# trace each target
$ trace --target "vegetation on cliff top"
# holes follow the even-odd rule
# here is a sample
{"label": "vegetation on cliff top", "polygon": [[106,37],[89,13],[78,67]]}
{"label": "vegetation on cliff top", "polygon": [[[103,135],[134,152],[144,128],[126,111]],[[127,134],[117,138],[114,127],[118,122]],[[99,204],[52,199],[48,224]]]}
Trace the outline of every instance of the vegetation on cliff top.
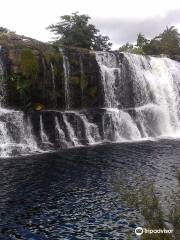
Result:
{"label": "vegetation on cliff top", "polygon": [[104,36],[100,34],[98,29],[92,24],[89,23],[90,17],[87,15],[81,15],[76,12],[77,13],[73,13],[70,15],[64,15],[60,17],[60,21],[56,24],[51,25],[47,28],[57,36],[55,43],[60,45],[78,47],[85,48],[91,50],[101,51],[106,50],[110,50],[112,44],[109,42],[109,38],[108,36]]}
{"label": "vegetation on cliff top", "polygon": [[[94,25],[89,23],[90,17],[84,14],[81,15],[76,12],[69,15],[64,15],[60,17],[60,21],[47,27],[47,29],[54,33],[56,37],[54,41],[52,41],[52,45],[45,46],[46,44],[41,43],[35,40],[23,36],[19,36],[5,27],[0,27],[0,39],[2,43],[11,46],[13,41],[13,45],[18,44],[21,39],[21,45],[31,45],[39,48],[42,47],[45,51],[49,46],[53,47],[53,45],[74,48],[79,48],[79,51],[88,50],[103,51],[107,51],[111,49],[112,43],[110,43],[108,36],[104,36],[100,34],[100,32]],[[168,55],[171,57],[175,55],[180,55],[180,35],[177,30],[174,26],[167,27],[163,32],[151,39],[146,38],[141,32],[137,36],[136,43],[130,43],[128,42],[120,47],[118,51],[125,52],[147,55],[158,55],[163,54]]]}
{"label": "vegetation on cliff top", "polygon": [[146,38],[145,37],[141,32],[137,36],[137,41],[135,45],[128,43],[119,48],[119,51],[121,51],[139,54],[156,55],[165,54],[171,56],[180,54],[180,34],[179,34],[177,29],[173,26],[169,27],[165,27],[167,28],[161,33],[157,36],[150,40]]}

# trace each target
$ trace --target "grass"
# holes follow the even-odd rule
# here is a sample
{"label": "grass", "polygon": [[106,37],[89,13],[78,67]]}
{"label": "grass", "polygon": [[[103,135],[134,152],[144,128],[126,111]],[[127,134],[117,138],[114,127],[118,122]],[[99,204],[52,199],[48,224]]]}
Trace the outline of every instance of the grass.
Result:
{"label": "grass", "polygon": [[[160,202],[159,198],[156,193],[155,188],[153,184],[151,184],[141,187],[137,190],[126,190],[120,191],[122,195],[122,200],[126,202],[129,206],[139,211],[144,218],[145,224],[142,228],[151,229],[168,229],[166,223],[167,221],[170,225],[169,229],[173,229],[173,234],[160,233],[158,234],[145,234],[141,235],[141,240],[180,240],[180,171],[177,171],[177,179],[179,183],[179,186],[176,192],[171,194],[171,200],[173,200],[168,218],[166,221],[163,212]],[[132,234],[128,233],[126,239],[129,240],[133,239]]]}

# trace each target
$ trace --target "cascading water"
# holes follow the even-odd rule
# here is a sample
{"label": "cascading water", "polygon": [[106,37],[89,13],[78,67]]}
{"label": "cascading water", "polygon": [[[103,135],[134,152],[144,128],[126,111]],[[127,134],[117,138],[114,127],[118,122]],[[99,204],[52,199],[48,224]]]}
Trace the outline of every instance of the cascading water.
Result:
{"label": "cascading water", "polygon": [[3,66],[1,60],[0,61],[0,107],[1,109],[5,96],[5,87],[4,84],[5,86],[4,75]]}
{"label": "cascading water", "polygon": [[96,53],[96,58],[101,70],[102,81],[104,88],[105,106],[105,107],[110,108],[114,108],[118,106],[118,102],[116,96],[116,80],[119,81],[119,77],[121,69],[118,67],[117,62],[116,55],[115,55],[112,53]]}
{"label": "cascading water", "polygon": [[114,108],[110,109],[107,108],[105,113],[103,117],[103,128],[104,136],[105,140],[109,141],[118,142],[129,140],[139,140],[141,139],[141,135],[135,123],[131,117],[128,113],[118,109]]}
{"label": "cascading water", "polygon": [[60,48],[60,51],[63,57],[63,61],[64,77],[64,83],[65,99],[65,109],[68,110],[70,109],[70,91],[69,86],[70,70],[70,66],[68,57],[65,55],[63,49]]}
{"label": "cascading water", "polygon": [[[125,133],[125,139],[137,139],[150,137],[171,136],[180,134],[179,112],[178,105],[179,105],[180,81],[180,63],[174,61],[167,58],[162,58],[148,57],[125,53],[121,54],[121,58],[117,53],[105,53],[101,52],[96,54],[96,58],[101,70],[103,86],[104,86],[105,98],[105,108],[107,112],[104,116],[104,123],[108,124],[104,128],[105,136],[112,135],[108,137],[118,142],[121,138],[124,140],[123,134]],[[130,103],[128,104],[131,106],[119,109],[124,104],[119,97],[127,89],[131,92],[131,95],[125,98],[133,98],[134,106]],[[113,109],[113,114],[107,113],[110,111],[112,112],[109,108]],[[107,115],[111,116],[108,123],[107,119]],[[127,126],[122,125],[123,119]],[[126,135],[129,131],[128,138]],[[124,67],[126,71],[124,74]]]}
{"label": "cascading water", "polygon": [[49,140],[49,139],[46,133],[45,133],[43,121],[42,115],[40,115],[40,135],[42,143],[46,145],[52,145]]}
{"label": "cascading water", "polygon": [[[104,107],[97,109],[89,109],[69,110],[72,106],[70,96],[74,95],[73,89],[69,88],[70,72],[70,63],[68,58],[60,48],[63,58],[64,81],[65,101],[65,111],[63,112],[56,110],[46,110],[41,113],[27,114],[20,111],[5,109],[4,105],[6,98],[6,85],[2,62],[0,60],[0,157],[5,157],[28,154],[52,150],[98,144],[105,142],[111,142],[134,141],[144,139],[164,137],[175,137],[180,136],[180,63],[166,58],[162,58],[148,57],[125,53],[109,52],[96,52],[96,60],[100,70],[101,78],[101,83],[104,95]],[[78,55],[79,61],[78,68],[81,80],[80,84],[80,93],[84,102],[86,99],[87,89],[84,89],[83,82],[86,72],[84,68],[86,67],[82,57]],[[53,65],[51,62],[52,88],[55,95],[57,92],[57,87],[58,83],[56,79]]]}
{"label": "cascading water", "polygon": [[33,151],[37,151],[37,152],[41,150],[39,149],[33,133],[33,130],[32,123],[29,117],[27,119],[27,123],[25,131],[25,139],[27,143],[32,147],[30,148],[35,150]]}
{"label": "cascading water", "polygon": [[57,132],[57,134],[58,142],[64,146],[62,147],[70,147],[69,143],[67,142],[65,134],[63,130],[61,129],[59,121],[56,115],[55,117],[55,128]]}
{"label": "cascading water", "polygon": [[67,131],[69,136],[70,141],[73,145],[75,147],[80,146],[80,144],[77,137],[71,124],[68,120],[66,115],[64,112],[63,116],[63,120],[66,126]]}
{"label": "cascading water", "polygon": [[[154,136],[165,135],[169,136],[171,135],[175,135],[179,132],[180,128],[179,117],[179,111],[178,107],[179,101],[180,72],[180,65],[179,63],[166,58],[145,57],[141,56],[126,54],[126,58],[127,58],[135,77],[134,80],[134,93],[135,109],[138,117],[139,114],[143,118],[146,123],[147,133],[149,128],[154,129],[155,133]],[[143,95],[143,98],[138,97]]]}
{"label": "cascading water", "polygon": [[85,115],[77,112],[75,113],[74,113],[83,123],[85,131],[85,135],[86,139],[90,145],[96,144],[101,142],[101,138],[100,136],[98,127],[94,123],[90,123]]}
{"label": "cascading water", "polygon": [[1,90],[0,99],[0,156],[2,157],[6,157],[18,155],[22,154],[34,153],[41,150],[38,148],[34,138],[32,134],[31,124],[29,118],[26,123],[25,117],[23,112],[10,110],[3,108],[4,107],[6,92],[5,85],[5,81],[2,63],[0,60],[0,86]]}
{"label": "cascading water", "polygon": [[25,117],[23,112],[19,111],[14,111],[0,108],[0,141],[1,142],[0,147],[0,156],[6,157],[10,156],[40,152],[41,151],[38,147],[36,142],[33,136],[31,126],[30,120],[25,121]]}
{"label": "cascading water", "polygon": [[54,67],[52,63],[50,63],[51,70],[52,80],[52,85],[54,98],[55,106],[57,106],[57,102],[56,91],[55,76],[55,72]]}

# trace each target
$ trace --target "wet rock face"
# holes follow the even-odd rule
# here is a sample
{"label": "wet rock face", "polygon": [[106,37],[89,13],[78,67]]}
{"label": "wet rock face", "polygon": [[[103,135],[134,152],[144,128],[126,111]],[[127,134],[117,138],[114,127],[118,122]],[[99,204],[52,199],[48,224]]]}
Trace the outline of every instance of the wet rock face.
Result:
{"label": "wet rock face", "polygon": [[173,60],[180,62],[180,55],[175,55],[173,56],[169,57]]}
{"label": "wet rock face", "polygon": [[103,89],[99,67],[96,61],[96,58],[94,53],[85,53],[69,50],[65,50],[67,51],[66,53],[69,58],[70,68],[70,79],[69,83],[70,93],[70,103],[71,107],[76,109],[80,107],[80,108],[84,108],[99,107],[103,105]]}
{"label": "wet rock face", "polygon": [[[63,51],[49,44],[45,44],[22,36],[15,35],[6,35],[0,36],[0,43],[1,47],[0,52],[0,56],[3,63],[6,81],[7,92],[6,101],[6,105],[16,109],[27,110],[25,109],[34,108],[38,104],[43,105],[45,109],[66,109],[67,105],[66,100],[68,93],[69,109],[77,109],[84,108],[101,107],[103,104],[103,87],[102,87],[100,71],[96,59],[95,54],[85,50],[79,49],[63,49]],[[68,63],[69,64],[65,64],[65,58]]]}

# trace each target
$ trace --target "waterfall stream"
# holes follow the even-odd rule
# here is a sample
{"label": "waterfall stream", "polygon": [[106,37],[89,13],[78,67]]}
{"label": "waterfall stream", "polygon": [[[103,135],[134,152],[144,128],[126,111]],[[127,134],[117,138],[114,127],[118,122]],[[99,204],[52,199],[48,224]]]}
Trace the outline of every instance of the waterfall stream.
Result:
{"label": "waterfall stream", "polygon": [[57,131],[58,139],[59,143],[62,144],[64,144],[62,145],[68,147],[69,146],[70,147],[66,139],[65,133],[64,132],[60,126],[59,120],[58,119],[56,115],[55,118],[55,127]]}
{"label": "waterfall stream", "polygon": [[60,49],[60,51],[63,57],[63,61],[64,77],[64,83],[65,99],[65,109],[68,110],[70,109],[70,91],[69,86],[70,70],[70,66],[68,57],[67,57],[62,49]]}
{"label": "waterfall stream", "polygon": [[57,106],[57,100],[56,91],[55,76],[55,72],[54,67],[52,63],[50,63],[51,70],[52,80],[52,85],[54,98],[55,106]]}
{"label": "waterfall stream", "polygon": [[70,141],[73,145],[74,146],[76,147],[80,145],[80,144],[77,137],[71,124],[68,120],[66,115],[64,113],[63,115],[63,119],[66,126],[67,131],[69,136]]}
{"label": "waterfall stream", "polygon": [[[134,139],[162,136],[177,136],[180,130],[179,113],[180,73],[180,63],[174,61],[167,58],[161,58],[141,56],[133,54],[123,53],[123,59],[118,59],[117,55],[113,53],[103,53],[101,52],[96,54],[96,58],[101,70],[103,86],[104,86],[105,98],[105,106],[108,113],[110,107],[114,112],[111,116],[112,125],[108,131],[114,131],[115,140],[118,140],[125,130],[126,134],[131,129],[130,139]],[[118,100],[118,96],[123,94],[123,93],[129,83],[131,83],[131,92],[132,96],[127,96],[127,103],[129,98],[133,98],[134,106],[129,106],[129,108],[121,109],[121,114],[118,106],[123,106],[123,102]],[[128,117],[125,121],[127,126],[126,131],[124,126],[119,129],[125,116],[122,115],[123,111]],[[125,65],[128,70],[128,74],[121,74]]]}
{"label": "waterfall stream", "polygon": [[93,123],[90,123],[87,118],[84,114],[81,114],[77,112],[75,113],[74,114],[82,120],[84,127],[85,131],[85,135],[86,139],[90,145],[97,144],[98,142],[100,143],[101,138],[100,136],[98,127]]}
{"label": "waterfall stream", "polygon": [[40,135],[42,143],[47,145],[51,145],[51,144],[48,137],[46,133],[45,134],[43,119],[41,114],[40,117]]}

